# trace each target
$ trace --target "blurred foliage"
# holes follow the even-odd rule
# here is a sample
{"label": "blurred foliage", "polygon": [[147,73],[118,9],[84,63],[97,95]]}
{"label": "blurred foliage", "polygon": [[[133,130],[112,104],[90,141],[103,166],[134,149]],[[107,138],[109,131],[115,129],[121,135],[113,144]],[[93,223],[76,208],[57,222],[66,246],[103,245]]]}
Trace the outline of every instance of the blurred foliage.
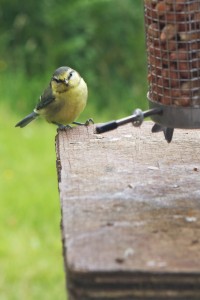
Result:
{"label": "blurred foliage", "polygon": [[3,124],[0,133],[0,183],[1,199],[0,222],[0,264],[1,268],[0,277],[0,299],[3,300],[62,300],[66,300],[65,282],[60,231],[60,209],[56,173],[54,140],[55,136],[55,128],[52,126],[46,126],[46,122],[37,122],[23,130],[17,130],[13,125],[16,121],[16,115],[8,110],[6,106],[0,103],[0,124]]}
{"label": "blurred foliage", "polygon": [[0,218],[2,225],[0,252],[0,264],[2,268],[0,279],[0,300],[37,299],[41,300],[65,299],[63,263],[62,259],[59,227],[60,213],[56,180],[54,141],[55,127],[47,125],[39,120],[22,130],[13,128],[15,124],[19,119],[16,113],[22,115],[32,109],[44,87],[48,84],[51,75],[54,69],[62,65],[68,65],[78,70],[87,82],[89,89],[89,100],[86,109],[81,116],[82,121],[89,117],[93,117],[96,122],[104,121],[130,114],[134,108],[147,106],[146,97],[147,86],[145,44],[143,20],[143,8],[141,0],[48,0],[33,1],[0,0],[0,87],[1,91],[0,102],[0,125],[2,129],[0,135],[1,140],[0,149],[1,164],[0,173],[0,186],[2,202],[0,214]]}
{"label": "blurred foliage", "polygon": [[[54,69],[62,65],[68,65],[78,70],[88,83],[91,101],[98,112],[104,112],[109,115],[108,111],[115,116],[130,112],[137,106],[144,108],[146,96],[146,67],[145,44],[143,20],[143,8],[141,0],[60,0],[20,1],[14,0],[10,1],[0,0],[1,7],[0,18],[0,71],[1,81],[5,81],[9,77],[16,82],[20,76],[25,79],[21,81],[23,86],[25,81],[34,82],[35,77],[40,84],[31,96],[28,82],[29,102],[24,106],[27,110],[35,104],[35,93],[38,97],[44,87],[41,83],[47,84]],[[22,98],[19,94],[15,99],[15,105],[20,109]],[[14,97],[8,95],[12,104]],[[19,93],[23,94],[23,89],[19,89]]]}

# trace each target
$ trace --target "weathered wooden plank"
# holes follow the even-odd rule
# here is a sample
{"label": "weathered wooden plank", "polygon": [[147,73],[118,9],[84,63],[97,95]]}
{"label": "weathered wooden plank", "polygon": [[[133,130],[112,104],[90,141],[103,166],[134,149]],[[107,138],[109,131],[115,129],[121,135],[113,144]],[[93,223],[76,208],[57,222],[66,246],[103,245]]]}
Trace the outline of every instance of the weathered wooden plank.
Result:
{"label": "weathered wooden plank", "polygon": [[56,140],[57,148],[57,160],[59,185],[62,213],[62,226],[64,257],[68,280],[69,297],[74,300],[97,299],[118,299],[122,300],[133,299],[200,299],[200,173],[200,131],[175,130],[174,138],[171,144],[167,144],[161,133],[151,134],[152,122],[145,122],[141,128],[135,128],[130,125],[124,126],[114,131],[100,135],[94,134],[94,126],[84,127],[77,127],[71,130],[59,132]]}

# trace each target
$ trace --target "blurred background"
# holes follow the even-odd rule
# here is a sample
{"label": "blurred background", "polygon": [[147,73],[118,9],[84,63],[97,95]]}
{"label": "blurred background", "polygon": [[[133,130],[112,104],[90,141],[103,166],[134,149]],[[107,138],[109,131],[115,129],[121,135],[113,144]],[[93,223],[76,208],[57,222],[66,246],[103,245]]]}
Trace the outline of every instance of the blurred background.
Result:
{"label": "blurred background", "polygon": [[147,78],[144,28],[143,19],[143,8],[141,0],[29,0],[13,1],[0,0],[0,128],[0,188],[1,198],[0,221],[0,296],[0,300],[49,299],[66,299],[64,274],[62,256],[60,228],[60,209],[56,175],[55,156],[55,142],[56,128],[39,119],[23,129],[14,128],[15,124],[34,108],[42,91],[47,85],[54,70],[64,64],[78,70],[88,84],[89,92],[88,106],[78,120],[84,121],[91,116],[95,122],[103,122],[129,115],[136,108],[146,109]]}

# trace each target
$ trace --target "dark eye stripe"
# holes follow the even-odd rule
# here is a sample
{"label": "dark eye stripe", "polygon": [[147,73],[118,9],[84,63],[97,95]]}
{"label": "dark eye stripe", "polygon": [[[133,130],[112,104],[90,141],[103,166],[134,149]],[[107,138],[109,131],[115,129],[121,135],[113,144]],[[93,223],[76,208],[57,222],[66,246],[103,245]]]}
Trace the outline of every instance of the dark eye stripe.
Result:
{"label": "dark eye stripe", "polygon": [[53,77],[52,80],[58,83],[63,83],[64,81],[64,80],[56,78],[57,77]]}

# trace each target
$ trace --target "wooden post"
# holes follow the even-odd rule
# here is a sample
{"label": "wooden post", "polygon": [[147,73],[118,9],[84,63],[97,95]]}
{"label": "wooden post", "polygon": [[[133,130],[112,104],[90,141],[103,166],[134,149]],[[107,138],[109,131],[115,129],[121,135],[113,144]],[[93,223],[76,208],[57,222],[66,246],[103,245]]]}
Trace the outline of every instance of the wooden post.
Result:
{"label": "wooden post", "polygon": [[152,122],[144,122],[141,128],[135,128],[130,125],[123,126],[114,131],[100,135],[94,133],[94,126],[84,127],[77,127],[71,130],[60,131],[56,139],[57,155],[57,164],[62,215],[63,254],[67,275],[67,285],[70,300],[101,300],[106,299],[113,300],[159,300],[168,299],[172,300],[200,299],[200,130],[175,130],[173,141],[170,145],[165,141],[162,133],[151,134]]}

